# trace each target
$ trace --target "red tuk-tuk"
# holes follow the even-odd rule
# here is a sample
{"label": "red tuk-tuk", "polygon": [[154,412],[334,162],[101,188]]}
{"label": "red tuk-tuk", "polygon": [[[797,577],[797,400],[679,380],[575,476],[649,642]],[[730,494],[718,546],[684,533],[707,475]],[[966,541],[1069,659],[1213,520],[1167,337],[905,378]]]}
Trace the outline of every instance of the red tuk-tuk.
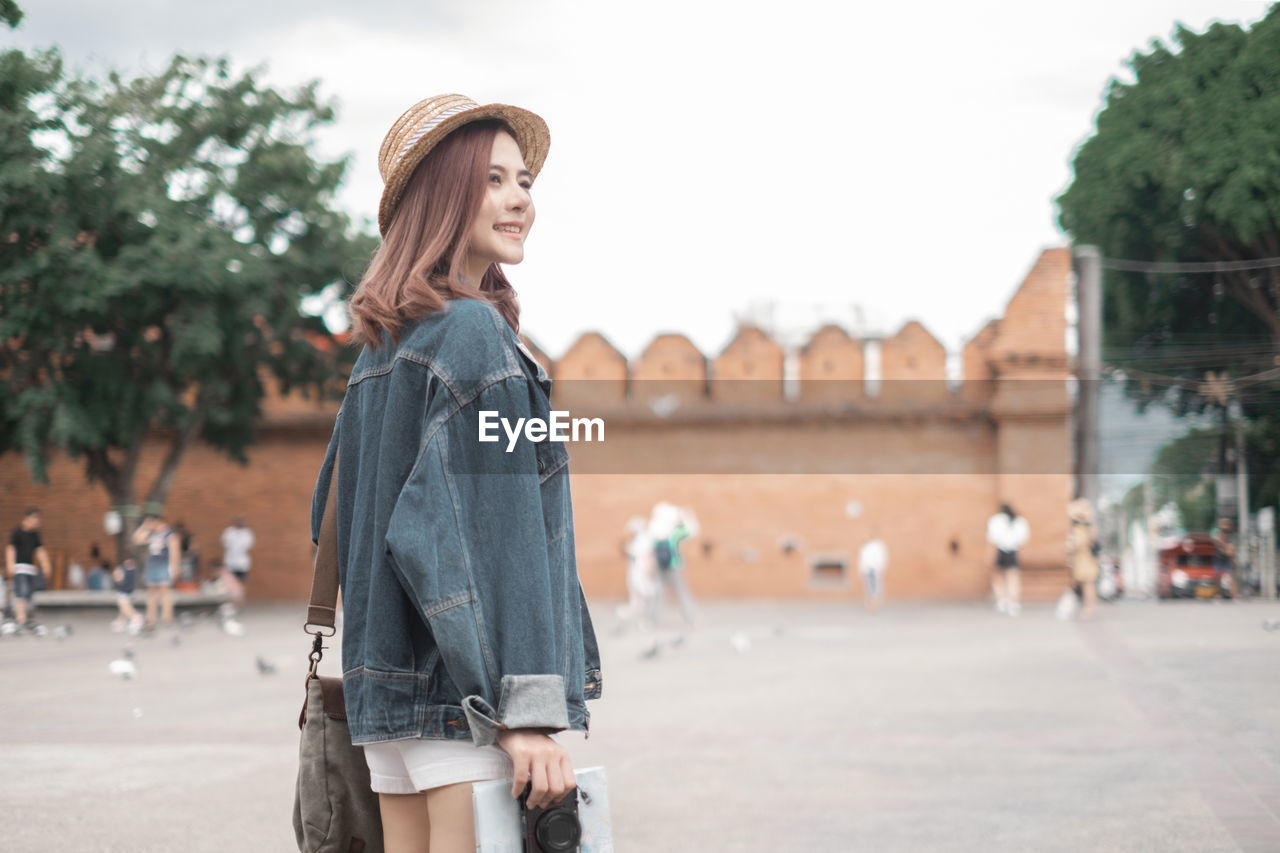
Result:
{"label": "red tuk-tuk", "polygon": [[1210,534],[1201,533],[1187,533],[1160,548],[1157,584],[1158,598],[1194,597],[1199,598],[1230,597],[1229,576],[1217,570],[1217,552]]}

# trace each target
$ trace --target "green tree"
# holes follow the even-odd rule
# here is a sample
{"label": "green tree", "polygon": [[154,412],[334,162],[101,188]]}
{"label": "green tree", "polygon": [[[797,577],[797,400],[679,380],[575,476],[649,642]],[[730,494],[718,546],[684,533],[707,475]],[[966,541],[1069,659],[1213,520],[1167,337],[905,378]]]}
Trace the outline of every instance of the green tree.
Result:
{"label": "green tree", "polygon": [[[233,74],[227,62],[178,57],[159,75],[128,80],[113,72],[104,82],[64,79],[55,53],[28,57],[14,51],[0,55],[0,330],[0,375],[0,450],[22,452],[35,479],[44,481],[49,452],[58,447],[83,460],[89,481],[101,484],[115,506],[135,515],[139,503],[164,504],[184,452],[198,439],[243,462],[261,412],[264,373],[275,377],[283,389],[321,394],[341,373],[347,349],[315,344],[329,334],[318,318],[302,316],[299,300],[334,284],[344,291],[359,277],[376,241],[356,231],[333,202],[346,162],[322,162],[311,152],[313,129],[333,119],[333,108],[319,99],[315,82],[286,93],[264,86],[255,72]],[[159,434],[169,445],[158,474],[142,493],[136,482],[144,437]]]}
{"label": "green tree", "polygon": [[[1072,183],[1058,199],[1059,221],[1075,242],[1096,244],[1108,258],[1189,264],[1280,258],[1280,8],[1279,4],[1251,28],[1216,23],[1200,34],[1178,26],[1170,44],[1155,43],[1129,60],[1133,80],[1110,82],[1094,133],[1074,154]],[[1157,398],[1169,400],[1179,413],[1223,405],[1196,386],[1210,369],[1236,377],[1259,374],[1280,365],[1280,266],[1172,273],[1108,269],[1103,285],[1104,357],[1110,364],[1178,379],[1164,382],[1146,375],[1130,384],[1130,393],[1144,403]],[[1280,402],[1276,380],[1257,382],[1238,395],[1250,420],[1248,447],[1252,471],[1268,472],[1278,465],[1276,421],[1262,416]],[[1253,506],[1279,498],[1275,477],[1255,477],[1251,482]]]}
{"label": "green tree", "polygon": [[1193,430],[1162,447],[1152,465],[1153,497],[1157,507],[1173,501],[1176,505],[1185,528],[1195,531],[1209,531],[1216,520],[1215,513],[1216,486],[1211,472],[1220,448],[1220,431],[1211,427]]}
{"label": "green tree", "polygon": [[14,0],[0,0],[0,22],[5,24],[12,28],[16,28],[23,17],[23,13]]}

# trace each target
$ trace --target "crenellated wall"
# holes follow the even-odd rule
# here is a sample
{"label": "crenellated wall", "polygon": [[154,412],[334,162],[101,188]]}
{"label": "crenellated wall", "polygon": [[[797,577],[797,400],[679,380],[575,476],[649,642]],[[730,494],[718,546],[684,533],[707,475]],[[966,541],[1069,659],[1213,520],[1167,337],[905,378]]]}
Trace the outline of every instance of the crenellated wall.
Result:
{"label": "crenellated wall", "polygon": [[[1033,533],[1023,558],[1030,578],[1055,596],[1065,583],[1062,552],[1072,477],[1066,310],[1071,291],[1069,250],[1043,252],[1010,301],[1004,316],[988,323],[964,346],[959,380],[947,381],[947,351],[920,321],[910,321],[887,339],[861,341],[834,324],[816,329],[802,345],[788,350],[755,326],[742,326],[720,353],[704,354],[681,334],[660,334],[631,362],[598,332],[587,332],[554,361],[529,338],[525,343],[554,379],[553,404],[576,415],[601,416],[607,425],[605,442],[570,444],[579,568],[588,595],[620,597],[626,593],[620,547],[627,521],[665,499],[696,510],[704,533],[686,547],[689,582],[697,595],[859,597],[856,551],[872,535],[885,539],[891,554],[886,586],[890,598],[975,599],[987,594],[990,554],[984,540],[986,519],[1006,500],[1028,517]],[[250,593],[258,599],[302,598],[310,586],[309,502],[312,485],[336,414],[336,404],[274,395],[247,467],[238,466],[203,446],[188,452],[169,500],[168,516],[194,529],[206,560],[220,556],[218,533],[236,514],[245,514],[259,534]],[[52,461],[50,486],[33,486],[19,457],[0,456],[0,518],[16,521],[26,504],[43,506],[46,542],[65,559],[84,558],[90,542],[111,544],[100,531],[107,500],[98,488],[85,486],[80,463],[58,456]],[[164,445],[158,438],[145,448],[143,474],[157,467]],[[878,382],[868,385],[868,353],[879,349]],[[815,567],[844,563],[844,572]]]}

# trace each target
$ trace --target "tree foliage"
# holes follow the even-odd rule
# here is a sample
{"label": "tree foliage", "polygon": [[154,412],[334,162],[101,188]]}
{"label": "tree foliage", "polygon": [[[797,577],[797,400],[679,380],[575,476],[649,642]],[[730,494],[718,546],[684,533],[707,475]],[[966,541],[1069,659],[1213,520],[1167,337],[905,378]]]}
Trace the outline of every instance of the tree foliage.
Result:
{"label": "tree foliage", "polygon": [[[1239,261],[1280,256],[1280,6],[1276,7],[1250,30],[1218,22],[1201,35],[1179,26],[1170,47],[1160,43],[1130,59],[1133,82],[1112,81],[1096,123],[1096,133],[1081,146],[1073,159],[1073,182],[1058,199],[1061,226],[1078,242],[1096,244],[1109,257],[1182,262]],[[1165,330],[1166,335],[1218,326],[1236,332],[1263,332],[1280,345],[1280,269],[1261,270],[1153,281],[1143,273],[1108,277],[1108,295],[1111,341],[1121,343],[1135,331]]]}
{"label": "tree foliage", "polygon": [[[1130,59],[1131,81],[1112,80],[1096,120],[1096,131],[1074,154],[1072,183],[1057,200],[1060,224],[1078,244],[1096,244],[1107,258],[1180,263],[1237,262],[1280,257],[1280,8],[1279,4],[1250,29],[1218,22],[1200,34],[1178,26],[1169,45],[1158,42]],[[1163,381],[1148,375],[1130,383],[1130,393],[1140,400],[1167,399],[1179,413],[1222,405],[1194,385],[1210,370],[1238,377],[1258,374],[1280,365],[1280,266],[1244,270],[1169,274],[1107,270],[1103,283],[1104,358],[1111,364],[1174,379]],[[1279,383],[1268,380],[1236,395],[1250,419],[1251,468],[1261,473],[1275,469],[1276,423],[1263,417],[1280,402]],[[1257,477],[1251,484],[1254,503],[1277,501],[1275,478]]]}
{"label": "tree foliage", "polygon": [[227,61],[178,57],[159,75],[131,79],[112,72],[104,81],[65,78],[56,52],[28,56],[11,50],[0,55],[0,343],[0,451],[21,451],[36,479],[44,479],[49,451],[56,446],[84,460],[89,479],[103,484],[117,506],[137,504],[133,481],[144,437],[157,431],[170,438],[168,457],[145,499],[162,504],[183,451],[197,438],[242,461],[261,414],[264,372],[276,378],[284,390],[320,391],[338,373],[343,347],[316,346],[329,336],[320,320],[300,313],[300,299],[335,284],[344,291],[358,278],[376,242],[357,231],[333,202],[346,162],[323,162],[312,153],[312,131],[335,117],[314,83],[287,92],[265,86],[256,71],[233,73]]}
{"label": "tree foliage", "polygon": [[22,11],[17,5],[15,0],[0,0],[0,23],[4,23],[11,28],[16,28],[24,16]]}

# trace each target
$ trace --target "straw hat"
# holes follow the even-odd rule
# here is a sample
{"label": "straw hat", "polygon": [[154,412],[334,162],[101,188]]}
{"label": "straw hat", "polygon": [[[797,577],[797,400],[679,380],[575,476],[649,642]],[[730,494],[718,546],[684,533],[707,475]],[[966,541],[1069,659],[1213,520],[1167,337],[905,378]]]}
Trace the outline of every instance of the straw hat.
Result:
{"label": "straw hat", "polygon": [[1072,501],[1068,504],[1067,512],[1070,519],[1086,523],[1092,524],[1094,519],[1093,507],[1090,501],[1086,498],[1079,498]]}
{"label": "straw hat", "polygon": [[511,128],[530,172],[536,177],[544,162],[549,149],[549,131],[544,120],[532,112],[509,105],[497,104],[480,105],[471,99],[458,94],[444,94],[422,100],[404,112],[387,133],[379,150],[378,164],[384,187],[379,209],[378,219],[380,231],[385,237],[397,205],[414,170],[431,150],[450,132],[465,124],[486,119],[499,119]]}

